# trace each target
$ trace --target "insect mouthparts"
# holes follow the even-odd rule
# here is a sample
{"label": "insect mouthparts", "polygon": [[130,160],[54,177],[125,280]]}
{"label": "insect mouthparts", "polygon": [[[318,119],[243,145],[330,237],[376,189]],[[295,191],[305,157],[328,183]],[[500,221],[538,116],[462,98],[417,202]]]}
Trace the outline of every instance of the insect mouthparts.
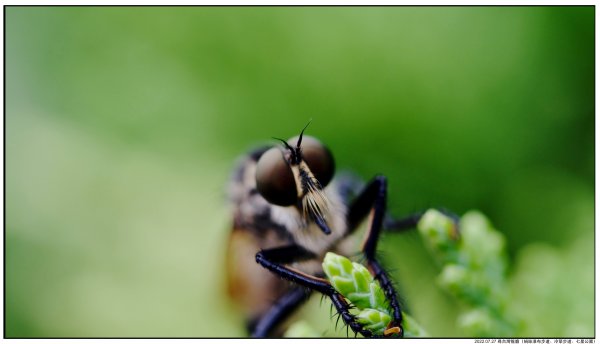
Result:
{"label": "insect mouthparts", "polygon": [[315,222],[323,232],[323,233],[327,235],[331,234],[331,230],[328,226],[324,219],[320,217],[316,217],[314,218]]}

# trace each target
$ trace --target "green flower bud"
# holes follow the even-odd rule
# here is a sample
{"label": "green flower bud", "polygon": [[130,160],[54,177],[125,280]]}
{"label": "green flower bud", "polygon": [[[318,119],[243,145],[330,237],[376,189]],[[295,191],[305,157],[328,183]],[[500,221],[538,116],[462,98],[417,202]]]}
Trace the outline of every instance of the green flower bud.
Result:
{"label": "green flower bud", "polygon": [[503,235],[493,229],[485,216],[478,212],[474,211],[470,211],[461,218],[460,223],[461,236],[464,248],[471,258],[471,263],[477,266],[483,266],[487,265],[489,261],[501,256],[505,248],[505,239]]}
{"label": "green flower bud", "polygon": [[363,325],[365,329],[369,330],[374,333],[379,335],[383,334],[384,331],[391,320],[390,315],[386,313],[379,310],[367,308],[360,311],[356,316],[358,322]]}
{"label": "green flower bud", "polygon": [[353,262],[352,265],[353,269],[351,273],[352,277],[356,284],[356,292],[369,292],[369,285],[373,280],[373,278],[367,269],[363,265]]}
{"label": "green flower bud", "polygon": [[349,276],[353,268],[351,261],[345,257],[336,254],[331,252],[327,252],[325,256],[322,264],[324,271],[328,278],[335,276]]}
{"label": "green flower bud", "polygon": [[469,284],[469,272],[465,267],[454,264],[449,264],[444,266],[442,271],[438,277],[439,284],[456,295],[456,294],[460,294],[460,290],[465,286]]}
{"label": "green flower bud", "polygon": [[456,230],[454,221],[449,217],[434,209],[429,209],[422,217],[417,225],[417,228],[426,243],[432,251],[436,254],[444,261],[453,260],[457,259],[455,256],[458,243],[458,234]]}

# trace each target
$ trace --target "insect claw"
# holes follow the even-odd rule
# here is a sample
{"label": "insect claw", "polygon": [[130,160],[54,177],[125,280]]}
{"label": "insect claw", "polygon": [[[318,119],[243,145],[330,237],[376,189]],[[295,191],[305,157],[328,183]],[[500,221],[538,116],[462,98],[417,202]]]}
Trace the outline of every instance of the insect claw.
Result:
{"label": "insect claw", "polygon": [[384,336],[391,336],[393,334],[397,334],[401,333],[401,331],[400,327],[397,326],[389,328],[384,331]]}

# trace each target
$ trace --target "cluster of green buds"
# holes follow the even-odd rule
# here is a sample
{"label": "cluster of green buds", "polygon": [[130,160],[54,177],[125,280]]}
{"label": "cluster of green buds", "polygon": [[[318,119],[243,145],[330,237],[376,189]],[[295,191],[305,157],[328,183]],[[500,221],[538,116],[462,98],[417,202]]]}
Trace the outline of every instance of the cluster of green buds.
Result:
{"label": "cluster of green buds", "polygon": [[[400,332],[398,327],[387,328],[392,319],[390,307],[384,293],[379,284],[372,276],[366,267],[358,263],[350,261],[349,259],[328,251],[322,264],[325,273],[332,286],[350,302],[355,308],[352,309],[357,321],[366,329],[377,335],[392,336]],[[427,336],[421,328],[414,320],[405,314],[403,314],[404,337],[412,337]]]}
{"label": "cluster of green buds", "polygon": [[419,222],[417,227],[426,244],[443,267],[437,281],[442,288],[462,302],[467,308],[458,320],[458,324],[468,335],[479,337],[508,336],[514,335],[516,330],[515,323],[506,312],[507,300],[507,283],[506,279],[507,261],[504,236],[493,228],[485,216],[474,210],[463,215],[457,225],[453,219],[436,210],[428,210]]}

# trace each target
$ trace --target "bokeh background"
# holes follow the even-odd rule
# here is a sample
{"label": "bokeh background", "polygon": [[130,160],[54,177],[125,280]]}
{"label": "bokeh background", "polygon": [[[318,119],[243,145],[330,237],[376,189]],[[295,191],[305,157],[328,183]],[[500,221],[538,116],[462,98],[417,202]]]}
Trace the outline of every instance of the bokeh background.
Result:
{"label": "bokeh background", "polygon": [[[396,216],[436,206],[461,214],[470,209],[480,209],[507,238],[510,262],[511,311],[523,321],[518,336],[594,336],[594,7],[156,7],[6,7],[6,83],[5,336],[16,337],[244,337],[243,321],[224,296],[223,259],[230,222],[224,188],[236,158],[254,146],[295,135],[312,118],[308,133],[322,139],[335,154],[337,165],[367,179],[379,172],[389,177],[389,210]],[[412,314],[433,337],[462,336],[455,323],[462,306],[435,286],[438,267],[415,233],[384,236],[380,248]],[[300,313],[326,335],[333,335],[328,305],[316,298]]]}

